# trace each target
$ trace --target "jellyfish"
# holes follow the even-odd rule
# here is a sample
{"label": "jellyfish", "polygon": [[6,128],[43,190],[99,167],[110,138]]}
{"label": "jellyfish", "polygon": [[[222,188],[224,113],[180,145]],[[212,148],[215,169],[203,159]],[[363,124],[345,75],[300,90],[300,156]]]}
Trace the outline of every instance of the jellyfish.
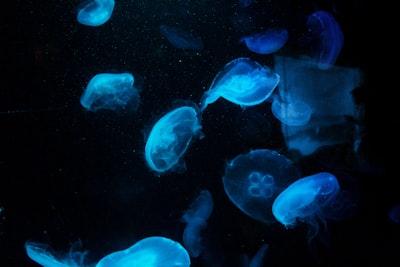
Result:
{"label": "jellyfish", "polygon": [[302,126],[306,124],[310,121],[312,113],[312,109],[311,109],[310,105],[300,99],[293,98],[288,95],[285,97],[285,101],[281,101],[278,96],[273,98],[271,109],[274,116],[278,119],[284,124],[291,126]]}
{"label": "jellyfish", "polygon": [[313,13],[307,17],[307,25],[309,29],[308,34],[313,36],[316,40],[317,45],[316,50],[314,57],[317,63],[317,67],[324,70],[329,69],[336,61],[341,51],[344,42],[344,38],[342,30],[339,24],[331,13],[326,11],[320,10]]}
{"label": "jellyfish", "polygon": [[389,219],[396,224],[400,224],[400,203],[395,203],[397,204],[394,204],[390,207],[388,215],[389,215]]}
{"label": "jellyfish", "polygon": [[94,76],[89,82],[85,90],[82,94],[80,100],[81,105],[86,109],[90,111],[96,111],[102,109],[107,109],[115,111],[123,109],[127,110],[136,111],[138,108],[140,103],[139,88],[134,86],[134,76],[130,73],[102,73]]}
{"label": "jellyfish", "polygon": [[146,266],[151,267],[163,267],[167,266],[186,267],[190,267],[190,258],[188,253],[184,247],[179,243],[166,237],[158,236],[152,236],[140,240],[130,247],[124,250],[111,253],[104,257],[97,263],[96,267],[140,267]]}
{"label": "jellyfish", "polygon": [[160,31],[163,36],[166,37],[170,44],[175,47],[179,49],[196,50],[202,50],[204,46],[203,40],[200,37],[194,36],[188,31],[184,31],[184,30],[175,26],[163,25],[160,26]]}
{"label": "jellyfish", "polygon": [[208,105],[215,102],[221,97],[242,107],[245,107],[257,105],[268,99],[278,84],[280,79],[280,76],[268,67],[260,65],[258,62],[242,57],[231,61],[216,75],[208,91],[204,93],[201,99],[201,109],[203,112]]}
{"label": "jellyfish", "polygon": [[191,106],[182,106],[169,112],[159,119],[152,128],[145,145],[145,160],[150,169],[158,173],[162,173],[169,170],[180,172],[184,171],[186,168],[185,163],[182,158],[189,147],[194,138],[203,138],[202,128],[196,108]]}
{"label": "jellyfish", "polygon": [[267,252],[269,248],[269,244],[262,244],[255,254],[251,259],[249,263],[249,267],[262,267],[264,263],[265,259],[266,252]]}
{"label": "jellyfish", "polygon": [[328,172],[321,172],[299,179],[290,185],[277,196],[273,203],[272,208],[273,214],[278,221],[287,228],[294,228],[299,221],[309,224],[311,227],[308,236],[310,241],[318,232],[319,228],[318,221],[324,225],[326,220],[322,215],[328,212],[325,208],[329,207],[330,202],[334,201],[340,191],[340,187],[337,178],[332,174]]}
{"label": "jellyfish", "polygon": [[258,220],[265,223],[276,223],[271,207],[275,197],[294,181],[300,177],[300,173],[291,160],[273,150],[265,149],[255,149],[246,154],[240,154],[227,164],[223,178],[223,184],[225,192],[231,201],[243,212],[254,219]]}
{"label": "jellyfish", "polygon": [[266,31],[254,34],[249,36],[245,36],[240,39],[240,43],[241,42],[245,43],[248,49],[253,52],[260,54],[270,54],[276,52],[284,46],[288,39],[288,31],[284,28],[271,28]]}
{"label": "jellyfish", "polygon": [[56,256],[56,254],[48,244],[37,242],[31,241],[27,241],[24,245],[26,253],[30,259],[39,264],[45,267],[80,267],[84,265],[85,258],[88,252],[79,250],[82,244],[81,241],[74,242],[71,247],[68,255],[64,256]]}
{"label": "jellyfish", "polygon": [[188,252],[190,256],[195,258],[199,256],[203,251],[204,247],[201,231],[206,227],[207,221],[210,216],[213,209],[213,200],[210,191],[206,190],[202,190],[198,196],[191,204],[189,209],[185,211],[184,215],[182,217],[183,222],[187,223],[183,233],[183,243]]}
{"label": "jellyfish", "polygon": [[78,11],[77,18],[78,22],[84,25],[89,26],[99,26],[103,24],[109,20],[113,12],[115,1],[113,0],[93,0],[93,1],[84,6],[83,8]]}

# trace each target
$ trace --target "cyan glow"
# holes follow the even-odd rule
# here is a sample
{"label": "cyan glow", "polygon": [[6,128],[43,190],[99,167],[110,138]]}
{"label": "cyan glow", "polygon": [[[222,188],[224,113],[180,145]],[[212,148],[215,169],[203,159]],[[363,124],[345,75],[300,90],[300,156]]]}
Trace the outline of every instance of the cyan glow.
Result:
{"label": "cyan glow", "polygon": [[170,170],[179,170],[183,171],[186,167],[182,158],[192,141],[194,137],[200,138],[202,137],[201,126],[197,111],[194,107],[188,106],[184,106],[175,109],[169,112],[156,122],[151,131],[147,139],[145,147],[145,159],[150,169],[156,172],[161,173]]}
{"label": "cyan glow", "polygon": [[168,266],[185,267],[189,267],[191,262],[189,255],[183,246],[177,242],[168,238],[159,236],[153,236],[140,240],[130,247],[124,250],[111,253],[101,259],[96,265],[96,267],[164,267]]}
{"label": "cyan glow", "polygon": [[212,212],[214,204],[213,203],[213,199],[210,191],[206,190],[202,190],[198,196],[191,204],[189,209],[185,211],[184,215],[182,217],[183,222],[187,223],[183,233],[183,242],[184,246],[187,250],[190,256],[194,258],[198,257],[203,251],[203,238],[200,232],[206,227],[208,218],[209,218]]}
{"label": "cyan glow", "polygon": [[278,195],[272,205],[272,211],[276,219],[287,228],[291,228],[296,226],[298,221],[302,221],[311,225],[313,230],[313,237],[318,229],[318,219],[324,223],[326,218],[320,216],[324,208],[328,206],[330,202],[334,201],[340,191],[340,187],[337,179],[333,174],[326,172],[321,172],[316,174],[302,178],[294,182]]}
{"label": "cyan glow", "polygon": [[[84,262],[87,252],[82,252],[77,250],[81,248],[81,241],[76,242],[72,245],[70,250],[67,256],[63,257],[56,257],[54,252],[53,252],[51,247],[47,244],[36,242],[31,241],[27,241],[24,246],[27,254],[29,258],[40,265],[44,267],[80,267],[84,266]],[[61,255],[58,252],[57,255]]]}
{"label": "cyan glow", "polygon": [[85,90],[81,96],[80,101],[81,105],[86,109],[90,111],[96,111],[100,109],[107,109],[111,110],[128,109],[135,112],[138,108],[140,103],[139,91],[138,88],[134,87],[134,76],[129,73],[102,73],[94,76],[89,82]]}
{"label": "cyan glow", "polygon": [[342,30],[339,24],[331,13],[326,11],[320,10],[313,13],[307,17],[307,25],[309,29],[308,34],[317,36],[317,44],[316,53],[314,58],[317,62],[317,67],[321,69],[329,69],[336,61],[342,49],[344,41],[344,38]]}
{"label": "cyan glow", "polygon": [[280,81],[280,76],[273,71],[268,67],[259,65],[259,63],[243,57],[233,60],[225,65],[223,69],[216,75],[208,91],[205,92],[201,100],[201,109],[202,111],[210,104],[215,102],[221,97],[231,102],[239,105],[243,107],[257,105],[267,100]]}
{"label": "cyan glow", "polygon": [[273,115],[283,123],[290,126],[301,126],[306,124],[310,121],[311,117],[312,111],[311,107],[305,102],[299,99],[294,99],[289,96],[283,101],[277,96],[273,97],[273,101],[271,107]]}
{"label": "cyan glow", "polygon": [[271,207],[275,197],[289,185],[300,177],[298,170],[288,158],[272,150],[264,149],[257,149],[245,154],[238,155],[232,161],[228,163],[225,169],[225,174],[223,178],[223,183],[225,191],[231,201],[243,212],[254,219],[267,223],[271,223],[276,222]]}
{"label": "cyan glow", "polygon": [[91,26],[99,26],[103,24],[109,20],[113,12],[115,1],[113,0],[94,0],[89,3],[81,9],[78,12],[77,18],[78,22],[84,25]]}
{"label": "cyan glow", "polygon": [[276,52],[284,46],[288,39],[289,34],[287,30],[283,28],[277,29],[279,28],[271,28],[266,31],[243,37],[240,40],[240,42],[244,42],[249,50],[256,53],[261,54],[270,54]]}
{"label": "cyan glow", "polygon": [[179,49],[196,50],[202,50],[204,46],[203,40],[200,37],[194,36],[188,31],[184,31],[184,30],[175,26],[163,25],[160,26],[160,31],[163,36],[166,37],[169,42],[175,47]]}

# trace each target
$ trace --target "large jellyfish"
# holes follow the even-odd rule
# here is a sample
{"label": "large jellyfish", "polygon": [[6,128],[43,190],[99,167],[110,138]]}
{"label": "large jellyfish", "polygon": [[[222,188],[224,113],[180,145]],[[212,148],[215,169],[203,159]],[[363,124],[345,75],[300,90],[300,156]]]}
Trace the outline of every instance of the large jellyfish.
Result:
{"label": "large jellyfish", "polygon": [[201,110],[203,111],[210,104],[215,102],[221,97],[231,102],[239,105],[243,107],[258,105],[268,99],[280,81],[280,76],[269,68],[247,58],[242,57],[231,61],[216,75],[208,91],[204,93],[201,99]]}
{"label": "large jellyfish", "polygon": [[184,171],[186,168],[185,163],[182,158],[192,141],[194,137],[203,138],[202,128],[197,110],[191,106],[182,106],[169,112],[159,119],[152,128],[145,145],[145,159],[150,169],[158,173],[162,173],[169,170],[180,171]]}
{"label": "large jellyfish", "polygon": [[93,0],[93,1],[84,6],[83,8],[78,11],[77,18],[78,22],[84,25],[89,26],[99,26],[103,24],[109,20],[113,12],[115,1],[113,0]]}
{"label": "large jellyfish", "polygon": [[291,160],[273,150],[265,149],[258,149],[245,154],[239,155],[227,164],[223,178],[223,183],[225,191],[231,201],[244,213],[253,218],[262,222],[269,223],[276,222],[271,208],[274,200],[285,188],[300,177],[300,173]]}
{"label": "large jellyfish", "polygon": [[202,253],[204,248],[203,239],[201,232],[207,225],[207,221],[211,214],[213,209],[213,199],[210,190],[202,190],[195,200],[191,204],[189,209],[185,211],[182,217],[183,222],[187,223],[183,233],[183,243],[188,252],[190,256],[196,258]]}
{"label": "large jellyfish", "polygon": [[157,236],[144,238],[125,250],[113,252],[104,257],[97,263],[96,267],[141,267],[145,266],[150,267],[164,267],[168,266],[181,267],[189,267],[191,262],[189,255],[185,249],[180,243],[165,237]]}
{"label": "large jellyfish", "polygon": [[299,221],[305,222],[311,226],[309,233],[309,239],[313,238],[318,233],[319,227],[319,223],[325,224],[326,219],[323,214],[329,214],[329,209],[334,208],[329,204],[334,201],[340,191],[340,187],[337,178],[332,174],[328,172],[322,172],[299,179],[290,185],[277,196],[272,206],[272,212],[276,219],[287,228],[292,228],[296,226]]}
{"label": "large jellyfish", "polygon": [[249,50],[256,53],[261,54],[270,54],[276,52],[284,46],[287,41],[289,36],[288,31],[284,28],[271,28],[266,31],[247,36],[242,37],[239,42],[244,42]]}
{"label": "large jellyfish", "polygon": [[139,89],[134,86],[134,76],[130,73],[102,73],[94,76],[89,82],[85,90],[82,94],[80,100],[81,105],[86,109],[90,111],[96,111],[100,109],[107,109],[116,111],[123,109],[134,111],[138,109],[140,102]]}

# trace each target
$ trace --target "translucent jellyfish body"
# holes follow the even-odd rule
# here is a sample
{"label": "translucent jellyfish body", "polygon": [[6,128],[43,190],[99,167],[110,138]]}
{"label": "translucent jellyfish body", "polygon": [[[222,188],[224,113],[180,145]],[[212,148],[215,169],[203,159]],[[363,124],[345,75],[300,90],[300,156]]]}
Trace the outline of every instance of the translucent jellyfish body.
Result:
{"label": "translucent jellyfish body", "polygon": [[284,46],[288,39],[289,34],[287,30],[283,28],[279,29],[275,28],[271,28],[266,31],[254,34],[249,36],[245,36],[240,39],[240,42],[244,42],[249,50],[256,53],[261,54],[270,54],[276,52]]}
{"label": "translucent jellyfish body", "polygon": [[134,76],[130,73],[102,73],[94,76],[89,82],[85,90],[82,94],[80,100],[81,105],[86,109],[90,111],[96,111],[102,109],[107,109],[117,111],[117,110],[126,109],[136,111],[139,106],[140,102],[139,90],[134,85]]}
{"label": "translucent jellyfish body", "polygon": [[302,178],[296,181],[289,186],[277,196],[272,206],[272,211],[276,219],[286,227],[289,228],[296,226],[298,221],[302,221],[311,225],[315,232],[318,228],[318,219],[324,223],[325,219],[322,215],[325,213],[329,213],[329,211],[323,210],[327,207],[332,208],[329,204],[335,200],[340,190],[340,186],[336,177],[330,173],[326,172],[321,172],[316,174]]}
{"label": "translucent jellyfish body", "polygon": [[262,103],[270,96],[280,81],[280,76],[269,68],[247,58],[242,57],[234,60],[225,65],[223,69],[216,75],[208,91],[205,92],[201,99],[201,109],[202,111],[210,104],[215,102],[221,97],[231,102],[239,105],[243,107],[252,106]]}
{"label": "translucent jellyfish body", "polygon": [[99,26],[103,24],[109,20],[113,12],[115,4],[115,0],[93,0],[93,1],[84,6],[83,8],[78,11],[77,19],[79,23],[88,26]]}
{"label": "translucent jellyfish body", "polygon": [[182,171],[186,168],[185,164],[182,158],[194,138],[202,138],[201,125],[197,110],[193,107],[189,106],[182,106],[169,112],[159,119],[152,128],[145,145],[145,159],[150,169],[158,173],[161,173],[169,170]]}
{"label": "translucent jellyfish body", "polygon": [[299,171],[288,158],[272,150],[266,149],[257,149],[246,154],[242,154],[236,157],[227,164],[223,178],[223,183],[225,191],[231,201],[243,212],[254,219],[267,223],[272,223],[276,221],[272,212],[272,204],[276,197],[289,185],[300,177]]}
{"label": "translucent jellyfish body", "polygon": [[283,123],[290,126],[301,126],[306,124],[310,121],[312,113],[311,107],[305,102],[299,99],[294,99],[288,95],[284,101],[280,100],[278,96],[273,98],[271,109],[273,114],[273,115]]}
{"label": "translucent jellyfish body", "polygon": [[189,255],[183,246],[175,241],[164,237],[156,236],[152,236],[141,240],[125,250],[114,252],[104,257],[97,263],[96,267],[141,267],[145,266],[152,267],[163,267],[167,266],[186,267],[190,267],[190,259]]}

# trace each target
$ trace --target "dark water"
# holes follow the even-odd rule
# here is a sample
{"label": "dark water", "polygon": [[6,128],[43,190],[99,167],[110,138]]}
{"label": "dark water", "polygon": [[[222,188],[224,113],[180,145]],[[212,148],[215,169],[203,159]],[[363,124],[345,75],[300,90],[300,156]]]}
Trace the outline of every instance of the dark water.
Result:
{"label": "dark water", "polygon": [[[397,258],[395,253],[399,248],[400,227],[389,220],[388,213],[391,204],[400,201],[392,180],[385,180],[385,147],[378,138],[386,126],[380,118],[380,110],[374,105],[380,96],[371,82],[372,68],[367,56],[360,47],[370,40],[364,29],[368,17],[366,4],[360,1],[255,1],[246,9],[236,0],[215,1],[117,1],[111,20],[98,27],[81,26],[76,20],[77,11],[82,2],[72,1],[17,1],[2,9],[1,31],[3,47],[1,51],[3,80],[0,93],[0,123],[1,127],[0,150],[0,266],[38,266],[25,254],[24,243],[28,240],[49,244],[56,253],[67,253],[72,243],[81,240],[83,250],[88,250],[87,265],[92,264],[111,252],[124,249],[146,237],[160,235],[181,242],[184,225],[180,218],[200,190],[207,189],[213,194],[214,209],[204,233],[204,255],[192,260],[192,266],[237,266],[239,254],[253,256],[262,244],[269,243],[264,266],[351,266],[368,263],[375,256],[385,263]],[[358,152],[354,153],[352,140],[324,147],[309,156],[301,156],[286,148],[279,121],[272,116],[269,102],[250,108],[246,114],[238,106],[222,100],[210,105],[201,117],[205,138],[193,142],[185,155],[186,171],[179,173],[173,172],[158,176],[149,170],[144,160],[144,149],[146,133],[160,115],[169,110],[180,100],[198,102],[218,72],[228,62],[239,57],[248,57],[264,65],[273,66],[273,55],[259,55],[249,51],[239,40],[241,36],[271,26],[285,26],[289,32],[289,40],[279,55],[295,57],[308,51],[303,47],[306,16],[318,8],[332,12],[342,26],[345,42],[336,65],[360,69],[364,75],[364,83],[354,91],[356,105],[366,115],[352,120],[363,129],[362,143]],[[359,196],[354,214],[345,220],[327,221],[327,230],[308,244],[306,223],[289,230],[278,224],[267,225],[250,218],[233,205],[226,196],[221,180],[226,163],[237,155],[259,147],[280,151],[294,160],[304,176],[322,171],[344,174],[357,184]],[[142,78],[141,104],[137,112],[87,111],[80,105],[79,98],[91,77],[100,72],[130,72]],[[158,32],[161,24],[183,25],[204,40],[203,50],[188,51],[175,48]]]}

